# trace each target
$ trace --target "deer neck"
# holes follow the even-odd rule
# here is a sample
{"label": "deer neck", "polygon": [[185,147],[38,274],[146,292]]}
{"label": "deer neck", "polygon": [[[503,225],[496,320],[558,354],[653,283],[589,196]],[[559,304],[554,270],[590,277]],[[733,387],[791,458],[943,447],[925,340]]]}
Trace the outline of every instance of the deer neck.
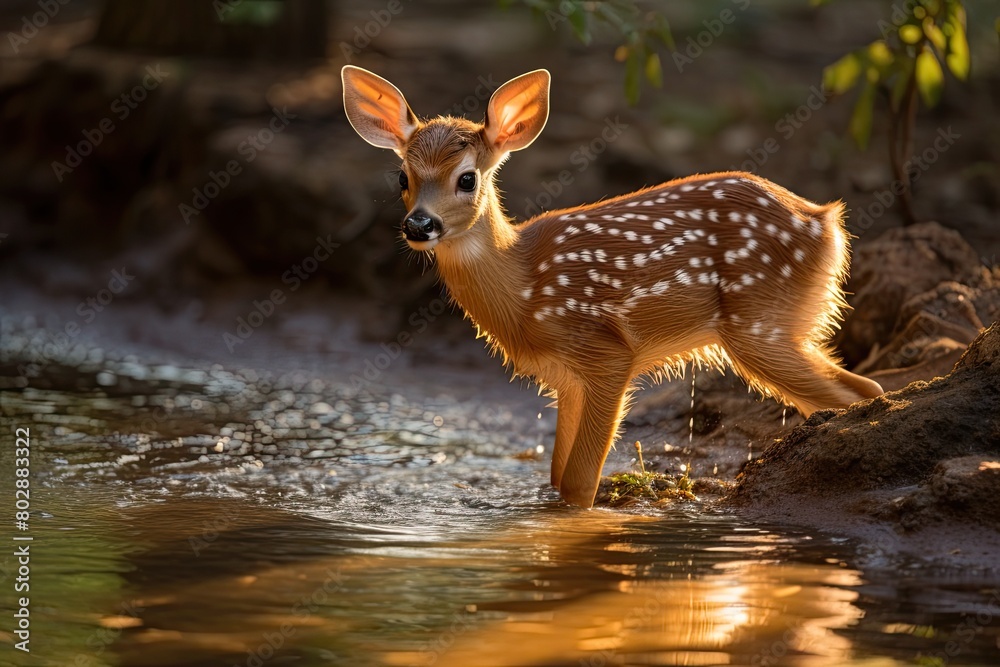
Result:
{"label": "deer neck", "polygon": [[480,216],[471,228],[456,238],[442,241],[434,250],[440,275],[452,296],[477,326],[481,335],[486,335],[494,345],[499,345],[507,354],[522,336],[525,305],[524,292],[530,285],[525,259],[519,249],[519,231],[507,219],[494,189],[490,188]]}

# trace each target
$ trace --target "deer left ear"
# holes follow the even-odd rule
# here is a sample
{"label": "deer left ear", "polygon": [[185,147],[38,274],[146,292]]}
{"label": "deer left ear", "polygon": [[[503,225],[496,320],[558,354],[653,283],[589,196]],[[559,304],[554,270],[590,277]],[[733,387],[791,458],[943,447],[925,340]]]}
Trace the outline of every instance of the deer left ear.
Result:
{"label": "deer left ear", "polygon": [[485,127],[485,137],[489,146],[499,154],[523,149],[530,145],[541,132],[547,122],[549,105],[550,73],[543,68],[522,75],[511,80],[504,84],[494,93],[489,102]]}

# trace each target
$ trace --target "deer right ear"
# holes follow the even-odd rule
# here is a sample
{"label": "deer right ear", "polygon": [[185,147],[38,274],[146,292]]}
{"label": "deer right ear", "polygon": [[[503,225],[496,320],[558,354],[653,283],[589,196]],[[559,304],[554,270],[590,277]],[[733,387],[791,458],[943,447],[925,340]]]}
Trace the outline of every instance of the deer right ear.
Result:
{"label": "deer right ear", "polygon": [[541,132],[547,122],[549,106],[550,73],[543,68],[519,76],[502,85],[492,96],[488,105],[485,133],[487,142],[500,154],[523,149],[530,145]]}
{"label": "deer right ear", "polygon": [[419,125],[415,115],[409,107],[401,92],[388,81],[364,69],[348,65],[342,68],[343,91],[345,111],[351,125],[361,137],[374,146],[393,150],[400,156],[405,145]]}

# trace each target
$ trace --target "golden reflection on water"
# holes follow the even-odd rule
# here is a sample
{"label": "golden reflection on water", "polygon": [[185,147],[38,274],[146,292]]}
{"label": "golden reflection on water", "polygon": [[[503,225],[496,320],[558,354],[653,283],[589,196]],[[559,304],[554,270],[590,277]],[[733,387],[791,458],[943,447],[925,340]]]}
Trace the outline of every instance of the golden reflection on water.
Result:
{"label": "golden reflection on water", "polygon": [[853,664],[851,636],[837,632],[856,624],[864,613],[855,603],[861,574],[837,562],[789,562],[787,538],[722,522],[549,507],[464,528],[444,521],[428,528],[361,526],[296,514],[273,506],[249,507],[239,499],[183,499],[125,507],[113,522],[126,528],[129,547],[116,556],[119,596],[138,610],[134,618],[122,616],[116,601],[94,625],[115,628],[114,641],[100,657],[124,666],[243,665],[265,656],[261,664],[362,664],[462,666],[668,664],[676,665],[785,664],[808,666]]}
{"label": "golden reflection on water", "polygon": [[[716,563],[710,573],[697,577],[687,574],[675,579],[642,579],[649,565],[595,564],[601,569],[627,577],[611,590],[580,595],[544,612],[505,612],[506,604],[489,605],[489,620],[474,626],[460,623],[446,630],[423,651],[385,652],[381,662],[393,665],[483,666],[559,664],[600,665],[633,664],[711,665],[726,664],[773,664],[787,654],[797,654],[795,665],[830,665],[847,663],[852,643],[835,632],[854,624],[863,614],[853,603],[858,594],[846,588],[862,583],[858,571],[827,565],[814,566],[767,560],[773,546],[761,544],[714,548],[733,552],[738,559]],[[648,518],[594,512],[555,516],[553,524],[530,535],[547,540],[542,560],[551,561],[555,554],[571,554],[586,544],[587,538],[609,527],[619,531],[628,523],[652,520]],[[646,552],[651,546],[612,541],[603,548],[608,552]],[[496,538],[519,541],[528,537],[516,531]],[[754,534],[754,541],[766,540],[767,535]]]}

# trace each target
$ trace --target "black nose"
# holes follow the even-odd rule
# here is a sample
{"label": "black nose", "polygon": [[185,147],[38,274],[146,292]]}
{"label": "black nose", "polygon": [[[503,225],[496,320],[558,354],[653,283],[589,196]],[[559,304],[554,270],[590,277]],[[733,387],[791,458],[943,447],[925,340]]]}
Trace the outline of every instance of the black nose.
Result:
{"label": "black nose", "polygon": [[431,216],[422,210],[415,211],[405,219],[402,226],[404,234],[408,240],[417,241],[426,241],[439,237],[443,228],[440,219],[435,216]]}

